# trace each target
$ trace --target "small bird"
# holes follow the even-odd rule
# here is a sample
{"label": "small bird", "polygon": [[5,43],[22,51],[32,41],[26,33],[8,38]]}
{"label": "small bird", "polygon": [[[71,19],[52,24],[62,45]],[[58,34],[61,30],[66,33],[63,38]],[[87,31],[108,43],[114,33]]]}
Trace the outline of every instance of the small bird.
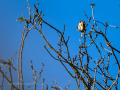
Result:
{"label": "small bird", "polygon": [[77,30],[81,32],[81,38],[83,36],[83,32],[84,34],[86,30],[86,26],[85,22],[81,21],[80,21],[77,28],[79,29]]}

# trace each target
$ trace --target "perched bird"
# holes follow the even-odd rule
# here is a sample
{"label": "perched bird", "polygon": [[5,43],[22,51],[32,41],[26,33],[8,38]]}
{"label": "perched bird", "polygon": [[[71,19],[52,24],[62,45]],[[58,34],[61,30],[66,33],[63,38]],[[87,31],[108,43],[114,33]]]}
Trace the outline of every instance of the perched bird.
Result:
{"label": "perched bird", "polygon": [[86,26],[85,22],[81,21],[80,21],[77,28],[79,29],[77,30],[81,32],[81,37],[82,37],[86,30]]}

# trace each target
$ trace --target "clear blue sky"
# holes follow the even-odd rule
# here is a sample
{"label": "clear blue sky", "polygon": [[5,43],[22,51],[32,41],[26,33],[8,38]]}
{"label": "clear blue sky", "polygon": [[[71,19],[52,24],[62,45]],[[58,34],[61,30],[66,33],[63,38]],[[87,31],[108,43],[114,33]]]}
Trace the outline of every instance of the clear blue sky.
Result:
{"label": "clear blue sky", "polygon": [[[65,23],[66,27],[65,33],[66,41],[68,36],[70,36],[68,47],[69,48],[71,57],[73,57],[78,54],[79,49],[78,48],[79,46],[80,32],[76,32],[75,30],[80,20],[84,20],[87,24],[88,23],[87,19],[84,14],[84,10],[85,11],[88,17],[92,17],[91,7],[90,6],[91,3],[95,3],[96,5],[94,8],[95,14],[94,12],[95,18],[95,19],[104,23],[108,20],[108,24],[118,26],[117,30],[116,28],[108,27],[107,32],[107,38],[115,45],[113,46],[119,50],[120,50],[120,41],[119,43],[120,37],[120,6],[120,1],[118,0],[66,0],[39,0],[39,12],[41,11],[45,15],[43,19],[50,24],[58,29],[58,30],[63,31],[64,25]],[[25,41],[25,43],[23,51],[23,73],[24,83],[32,83],[34,78],[32,73],[30,60],[33,60],[33,64],[34,68],[37,72],[37,73],[41,70],[42,64],[43,63],[45,64],[44,71],[43,71],[41,79],[39,80],[37,85],[37,89],[42,88],[42,87],[41,83],[43,78],[45,78],[45,85],[48,84],[48,86],[53,85],[53,77],[55,77],[57,81],[58,85],[60,85],[62,88],[64,90],[64,87],[67,87],[69,83],[69,77],[70,77],[72,84],[71,82],[70,90],[72,89],[77,90],[75,80],[66,72],[64,68],[59,62],[54,60],[47,52],[44,48],[45,42],[40,34],[34,29],[29,32],[29,33]],[[27,19],[29,15],[28,9],[24,6],[28,6],[27,1],[28,0],[0,0],[0,57],[5,60],[7,61],[16,51],[18,52],[21,40],[21,29],[23,30],[25,21],[20,24],[21,23],[15,20],[22,16],[22,12]],[[47,33],[45,35],[49,42],[57,49],[58,49],[57,42],[58,44],[58,36],[54,30],[49,27],[45,25],[43,25],[43,27],[42,31]],[[92,46],[89,50],[89,54],[95,57],[93,58],[95,59],[99,59],[99,57],[98,53]],[[33,5],[36,4],[37,0],[29,0],[32,9],[34,8]],[[17,84],[17,75],[18,74],[13,71],[13,79]],[[114,73],[119,72],[114,68],[116,67],[112,67],[111,69],[110,67],[110,73]],[[99,41],[103,42],[104,41],[102,37],[99,37],[96,42],[100,47],[99,42]],[[18,54],[13,58],[15,59],[13,63],[17,66],[17,58]],[[102,31],[104,31],[104,27],[102,25],[98,24],[101,28]],[[88,33],[91,28],[90,24],[87,28]],[[116,54],[119,61],[120,60],[120,56],[117,52]],[[111,63],[115,63],[115,61],[113,57],[111,59]],[[5,81],[4,85],[8,85],[9,84]],[[3,68],[4,71],[7,71],[7,68]],[[29,87],[25,84],[25,88]],[[52,51],[53,55],[58,56],[56,55]],[[120,85],[120,81],[118,85],[119,87]],[[34,86],[30,87],[34,89]],[[7,87],[3,87],[6,89],[7,90]],[[0,78],[2,78],[1,74]],[[101,54],[104,55],[104,53]],[[81,41],[83,40],[82,38]],[[1,81],[0,84],[1,86]]]}

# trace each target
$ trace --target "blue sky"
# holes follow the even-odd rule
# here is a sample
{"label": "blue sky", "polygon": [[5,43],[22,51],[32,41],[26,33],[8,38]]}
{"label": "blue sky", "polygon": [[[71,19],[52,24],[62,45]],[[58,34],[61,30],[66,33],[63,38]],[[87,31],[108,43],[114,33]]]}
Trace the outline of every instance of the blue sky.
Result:
{"label": "blue sky", "polygon": [[[101,0],[68,0],[59,0],[61,1],[55,0],[39,0],[39,13],[41,10],[43,14],[46,14],[43,18],[44,20],[62,32],[65,24],[66,25],[65,34],[66,41],[68,36],[70,36],[69,43],[68,41],[68,46],[70,53],[71,57],[73,57],[78,54],[79,49],[78,48],[80,44],[79,39],[84,40],[80,38],[80,33],[81,32],[76,32],[75,30],[80,20],[82,20],[88,23],[87,19],[84,14],[84,10],[85,11],[88,17],[92,17],[91,7],[90,4],[95,2],[96,6],[94,8],[95,14],[94,12],[95,18],[95,19],[104,23],[108,20],[108,24],[116,26],[118,26],[118,28],[108,27],[107,32],[107,38],[115,45],[113,46],[119,50],[120,50],[120,41],[119,43],[120,38],[119,34],[120,32],[120,28],[119,30],[120,24],[120,1],[118,0],[105,0],[107,1]],[[48,84],[48,86],[53,85],[53,77],[55,77],[57,81],[58,85],[60,85],[63,89],[68,86],[69,82],[69,76],[72,82],[70,88],[71,89],[77,90],[75,80],[66,72],[64,68],[59,62],[54,60],[47,52],[44,48],[45,47],[42,46],[46,44],[41,35],[34,29],[29,32],[29,33],[25,41],[25,43],[23,51],[23,68],[24,82],[27,83],[32,83],[34,78],[32,73],[30,60],[33,60],[33,64],[34,68],[37,72],[38,73],[42,67],[42,63],[46,64],[43,70],[42,76],[38,83],[37,88],[42,88],[41,83],[43,78],[45,78],[45,84]],[[0,6],[0,12],[1,10],[0,19],[0,57],[5,60],[7,61],[16,51],[18,52],[21,40],[21,29],[23,30],[25,22],[19,23],[21,22],[15,20],[22,16],[22,12],[27,19],[29,15],[28,9],[24,6],[28,6],[27,4],[27,0],[11,0],[13,1],[5,0],[0,0],[1,1]],[[43,24],[43,27],[42,32],[46,32],[45,36],[51,44],[53,46],[57,49],[58,49],[57,42],[58,44],[58,36],[55,31],[51,28]],[[98,59],[99,55],[95,48],[92,46],[89,50],[89,54],[95,58],[93,59]],[[34,9],[33,5],[36,4],[37,0],[29,0],[31,8]],[[104,42],[104,41],[101,35],[97,40],[96,42],[100,47],[99,42],[99,41]],[[16,84],[17,82],[17,73],[13,71],[14,80]],[[113,66],[110,70],[110,73],[117,72],[118,72],[116,68],[115,70]],[[13,63],[17,66],[17,58],[18,54],[13,58],[15,59]],[[104,31],[104,27],[100,24],[98,22],[98,26],[100,26],[101,30]],[[117,56],[118,60],[120,60],[120,56],[119,53],[115,52]],[[87,30],[88,33],[91,28],[91,25],[88,25]],[[111,57],[111,63],[115,63],[115,61],[113,57]],[[58,56],[53,52],[52,52],[54,56]],[[4,85],[8,85],[7,81]],[[3,69],[7,71],[7,70],[8,69],[4,68]],[[30,87],[34,89],[34,86]],[[28,87],[26,84],[25,88]],[[103,45],[106,47],[104,43]],[[104,53],[101,54],[104,55]],[[70,68],[69,65],[68,68]],[[65,51],[64,47],[63,48]],[[1,74],[0,77],[1,79]]]}

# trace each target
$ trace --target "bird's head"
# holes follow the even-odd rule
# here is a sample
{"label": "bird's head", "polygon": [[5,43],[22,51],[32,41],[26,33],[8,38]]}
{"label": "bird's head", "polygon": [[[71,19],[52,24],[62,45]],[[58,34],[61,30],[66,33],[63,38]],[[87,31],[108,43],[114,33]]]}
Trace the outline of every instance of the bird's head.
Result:
{"label": "bird's head", "polygon": [[80,26],[83,26],[83,22],[82,19],[79,23]]}
{"label": "bird's head", "polygon": [[83,23],[82,19],[80,22],[79,20],[79,23]]}

